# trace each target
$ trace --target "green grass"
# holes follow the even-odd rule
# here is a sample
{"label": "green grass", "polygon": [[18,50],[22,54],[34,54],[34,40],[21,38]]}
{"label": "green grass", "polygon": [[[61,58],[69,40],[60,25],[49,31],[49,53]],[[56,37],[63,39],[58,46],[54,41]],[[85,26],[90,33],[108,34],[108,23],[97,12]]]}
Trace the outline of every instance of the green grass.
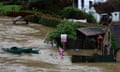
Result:
{"label": "green grass", "polygon": [[0,3],[0,6],[4,5],[2,4],[4,3]]}
{"label": "green grass", "polygon": [[21,6],[17,5],[4,5],[0,4],[0,11],[1,9],[4,13],[15,10],[15,11],[19,11],[21,8]]}

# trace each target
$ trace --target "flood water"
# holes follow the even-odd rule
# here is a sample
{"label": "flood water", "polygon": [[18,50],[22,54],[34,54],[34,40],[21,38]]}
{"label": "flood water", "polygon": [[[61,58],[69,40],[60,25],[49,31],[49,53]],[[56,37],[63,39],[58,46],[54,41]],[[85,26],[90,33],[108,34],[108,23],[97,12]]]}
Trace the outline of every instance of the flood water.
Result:
{"label": "flood water", "polygon": [[[62,60],[61,57],[59,55],[58,51],[56,48],[52,48],[50,44],[48,44],[44,43],[44,40],[49,32],[55,30],[52,28],[46,27],[41,25],[30,23],[29,25],[25,25],[20,22],[18,25],[13,25],[11,19],[12,21],[12,18],[4,17],[0,17],[0,48],[8,48],[15,46],[20,47],[29,48],[38,49],[40,50],[40,54],[23,54],[17,55],[19,54],[13,54],[5,52],[4,52],[0,49],[0,72],[120,72],[119,66],[120,64],[118,63],[86,63],[72,64],[70,58],[72,57],[66,53],[68,52],[66,52],[64,57]],[[54,56],[49,55],[52,53]]]}

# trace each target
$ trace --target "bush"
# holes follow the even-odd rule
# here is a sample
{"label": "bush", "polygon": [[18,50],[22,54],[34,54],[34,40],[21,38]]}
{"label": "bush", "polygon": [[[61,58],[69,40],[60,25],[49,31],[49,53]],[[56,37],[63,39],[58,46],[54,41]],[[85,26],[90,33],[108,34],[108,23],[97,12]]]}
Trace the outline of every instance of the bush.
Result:
{"label": "bush", "polygon": [[3,5],[3,3],[0,3],[0,7],[4,6]]}
{"label": "bush", "polygon": [[67,7],[63,9],[62,14],[63,17],[68,18],[81,19],[85,18],[85,14],[83,12],[76,8],[71,7]]}
{"label": "bush", "polygon": [[118,46],[115,40],[115,38],[112,34],[111,38],[112,48],[114,49],[114,53],[116,56],[117,51],[120,50],[120,48],[118,48]]}
{"label": "bush", "polygon": [[41,17],[41,19],[39,19],[39,23],[44,25],[47,26],[52,27],[56,27],[59,23],[60,21],[57,20],[47,19]]}
{"label": "bush", "polygon": [[63,34],[67,34],[67,40],[74,40],[76,37],[76,30],[79,26],[80,27],[78,23],[71,22],[67,21],[64,21],[60,22],[57,26],[57,30],[53,32],[49,33],[48,38],[47,36],[46,41],[50,41],[54,40],[57,44],[57,45],[61,45],[60,39],[60,35]]}
{"label": "bush", "polygon": [[112,46],[115,50],[116,48],[117,50],[118,46],[113,35],[112,34],[111,39]]}
{"label": "bush", "polygon": [[41,17],[41,16],[36,15],[32,15],[28,18],[29,20],[29,21],[41,24],[47,26],[52,27],[56,27],[60,22],[60,20],[49,19]]}
{"label": "bush", "polygon": [[39,23],[39,20],[42,18],[39,16],[35,15],[32,15],[25,17],[30,21],[35,23]]}
{"label": "bush", "polygon": [[90,14],[83,12],[85,11],[80,10],[77,8],[69,7],[65,7],[62,12],[61,14],[64,19],[64,17],[67,18],[80,19],[85,19],[86,17],[87,21],[87,22],[92,23],[97,23],[97,22],[93,15],[89,13]]}
{"label": "bush", "polygon": [[85,16],[87,20],[88,23],[97,23],[97,22],[93,15],[91,14],[86,14],[86,16]]}

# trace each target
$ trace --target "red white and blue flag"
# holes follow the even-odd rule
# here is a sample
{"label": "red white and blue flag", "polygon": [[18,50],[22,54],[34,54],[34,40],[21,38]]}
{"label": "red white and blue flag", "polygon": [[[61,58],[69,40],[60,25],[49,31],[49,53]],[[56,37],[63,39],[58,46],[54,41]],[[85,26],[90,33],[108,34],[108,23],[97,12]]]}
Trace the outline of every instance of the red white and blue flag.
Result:
{"label": "red white and blue flag", "polygon": [[59,49],[59,53],[61,57],[62,60],[63,58],[63,50],[60,46]]}

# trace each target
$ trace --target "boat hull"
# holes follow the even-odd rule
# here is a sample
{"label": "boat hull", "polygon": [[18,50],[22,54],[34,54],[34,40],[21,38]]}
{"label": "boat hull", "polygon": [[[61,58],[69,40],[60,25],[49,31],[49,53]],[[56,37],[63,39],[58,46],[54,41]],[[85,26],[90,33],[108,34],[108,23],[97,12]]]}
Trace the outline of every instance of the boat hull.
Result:
{"label": "boat hull", "polygon": [[16,54],[27,53],[39,54],[39,50],[34,50],[31,48],[23,49],[25,48],[19,48],[15,49],[9,48],[2,48],[3,51]]}

